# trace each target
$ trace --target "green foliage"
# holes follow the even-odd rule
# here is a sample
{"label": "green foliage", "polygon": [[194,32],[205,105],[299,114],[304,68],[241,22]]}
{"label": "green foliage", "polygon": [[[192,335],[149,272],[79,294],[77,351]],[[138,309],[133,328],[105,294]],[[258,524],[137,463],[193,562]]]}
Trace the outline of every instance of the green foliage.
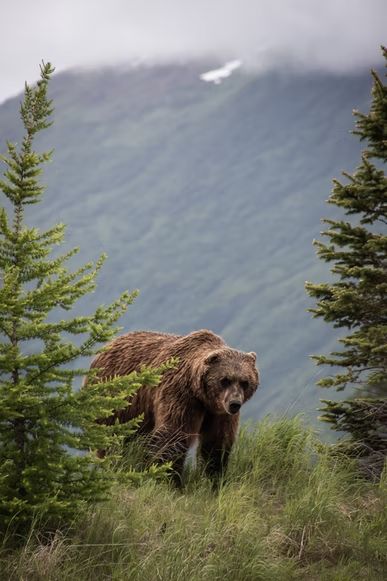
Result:
{"label": "green foliage", "polygon": [[356,478],[351,462],[332,453],[332,449],[319,443],[310,432],[304,429],[298,419],[275,422],[266,421],[249,430],[244,429],[231,458],[231,471],[219,491],[214,492],[210,483],[198,469],[192,475],[188,488],[183,494],[169,487],[166,482],[157,483],[149,480],[139,487],[117,486],[110,502],[92,508],[76,522],[68,535],[57,533],[47,539],[38,539],[33,530],[25,547],[12,552],[0,551],[0,568],[9,580],[24,578],[35,580],[65,581],[76,578],[83,581],[100,578],[134,581],[145,579],[208,581],[231,579],[236,581],[343,580],[383,579],[387,564],[387,521],[383,507],[387,499],[386,474],[378,485]]}
{"label": "green foliage", "polygon": [[361,471],[370,478],[378,478],[383,470],[386,457],[387,443],[387,398],[382,399],[372,398],[356,398],[348,401],[336,402],[329,400],[322,400],[325,405],[321,419],[331,425],[336,429],[343,432],[349,432],[352,436],[352,442],[343,441],[339,444],[338,451],[357,458]]}
{"label": "green foliage", "polygon": [[[327,365],[344,369],[318,382],[322,387],[334,387],[341,391],[348,385],[355,387],[363,394],[382,398],[377,406],[377,400],[369,401],[368,414],[362,408],[363,435],[376,429],[377,417],[376,410],[387,399],[387,237],[386,233],[387,215],[387,178],[381,164],[387,162],[387,87],[373,71],[372,103],[368,115],[354,111],[357,118],[355,134],[368,143],[362,154],[362,162],[353,175],[344,174],[348,181],[345,185],[334,179],[334,187],[328,202],[343,209],[352,220],[323,220],[330,227],[322,234],[329,239],[329,243],[316,242],[318,256],[324,261],[333,264],[331,270],[335,277],[334,282],[320,284],[306,283],[308,293],[317,300],[317,306],[311,310],[315,317],[320,317],[337,327],[351,329],[351,333],[339,340],[344,349],[332,352],[329,356],[315,356],[318,365]],[[336,430],[344,429],[359,438],[358,422],[351,419],[358,417],[359,410],[355,404],[343,407],[333,402],[326,402],[324,418],[331,422]],[[387,454],[387,436],[378,439],[377,451]],[[382,48],[384,56],[387,61],[387,50]],[[368,436],[366,440],[368,446],[371,441]],[[364,399],[363,407],[368,405]]]}
{"label": "green foliage", "polygon": [[[0,215],[0,271],[2,284],[0,290],[0,528],[22,531],[38,516],[49,528],[62,520],[70,520],[88,501],[104,499],[107,495],[114,475],[106,463],[97,459],[91,449],[106,448],[117,442],[117,428],[98,425],[95,420],[127,405],[127,399],[142,385],[156,385],[163,370],[146,370],[76,391],[73,387],[73,380],[86,374],[86,370],[76,365],[77,359],[95,354],[98,344],[108,342],[116,332],[114,325],[137,294],[125,292],[110,305],[98,307],[92,315],[61,318],[82,296],[95,290],[95,280],[105,257],[71,271],[64,265],[78,250],[53,255],[53,248],[63,242],[64,227],[61,223],[44,232],[24,224],[26,208],[41,201],[44,189],[38,180],[42,171],[41,165],[51,159],[51,152],[37,153],[33,148],[34,135],[51,125],[52,102],[47,98],[47,86],[53,70],[50,64],[42,64],[41,78],[33,89],[26,84],[24,100],[20,110],[25,132],[19,150],[14,143],[8,143],[8,155],[1,158],[7,166],[0,187],[8,200],[9,213],[2,207]],[[125,435],[130,434],[139,422],[135,421],[125,426]]]}

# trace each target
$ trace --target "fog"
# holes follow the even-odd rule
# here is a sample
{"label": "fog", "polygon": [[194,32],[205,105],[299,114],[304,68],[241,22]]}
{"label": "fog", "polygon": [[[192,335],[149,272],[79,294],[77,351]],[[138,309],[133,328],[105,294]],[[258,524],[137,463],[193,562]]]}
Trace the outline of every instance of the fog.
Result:
{"label": "fog", "polygon": [[121,64],[134,61],[157,62],[209,58],[219,61],[237,59],[242,61],[244,67],[263,70],[275,67],[306,70],[325,70],[340,73],[347,73],[382,62],[379,47],[386,40],[387,2],[383,0],[324,0],[209,0],[109,0],[67,0],[63,2],[50,2],[46,0],[16,0],[2,3],[1,70],[0,101],[22,90],[24,80],[34,81],[38,74],[38,64],[42,59],[53,63],[58,71],[73,67]]}

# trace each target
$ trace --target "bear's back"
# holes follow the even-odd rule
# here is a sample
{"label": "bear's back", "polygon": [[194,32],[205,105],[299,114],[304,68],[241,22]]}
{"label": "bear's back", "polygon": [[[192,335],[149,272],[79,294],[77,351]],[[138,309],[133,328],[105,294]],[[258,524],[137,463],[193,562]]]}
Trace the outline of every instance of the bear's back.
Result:
{"label": "bear's back", "polygon": [[116,375],[124,375],[140,369],[142,365],[158,366],[175,356],[181,360],[193,358],[199,352],[207,352],[225,345],[221,338],[208,330],[199,330],[184,336],[151,331],[136,331],[127,333],[113,340],[104,351],[97,356],[92,363],[91,368],[101,368],[97,376],[101,379],[107,379]]}

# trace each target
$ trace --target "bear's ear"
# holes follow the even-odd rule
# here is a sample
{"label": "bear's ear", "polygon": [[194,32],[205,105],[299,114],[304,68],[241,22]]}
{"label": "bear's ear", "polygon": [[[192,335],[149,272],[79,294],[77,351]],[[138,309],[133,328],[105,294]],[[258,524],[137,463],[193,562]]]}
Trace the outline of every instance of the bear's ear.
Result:
{"label": "bear's ear", "polygon": [[255,352],[251,352],[247,353],[248,356],[252,358],[255,363],[257,358],[257,357]]}
{"label": "bear's ear", "polygon": [[205,358],[204,362],[206,365],[210,365],[221,360],[221,355],[219,351],[213,351]]}

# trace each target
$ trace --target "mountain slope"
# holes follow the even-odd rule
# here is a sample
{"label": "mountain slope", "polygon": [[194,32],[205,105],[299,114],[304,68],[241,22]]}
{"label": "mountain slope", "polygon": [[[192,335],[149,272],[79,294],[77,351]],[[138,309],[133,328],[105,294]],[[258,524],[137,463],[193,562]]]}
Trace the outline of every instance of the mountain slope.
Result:
{"label": "mountain slope", "polygon": [[[325,266],[318,263],[311,243],[321,230],[320,219],[333,211],[325,204],[333,180],[344,169],[351,171],[359,160],[360,144],[348,131],[353,127],[352,108],[368,109],[370,85],[368,75],[348,76],[270,74],[255,76],[238,71],[220,85],[204,83],[198,76],[211,67],[206,62],[194,64],[59,74],[53,80],[50,91],[55,103],[55,125],[41,137],[40,148],[55,148],[54,161],[47,169],[43,180],[49,185],[44,204],[31,210],[30,221],[46,228],[58,220],[68,224],[68,244],[81,246],[79,262],[94,258],[105,250],[109,256],[96,294],[78,306],[83,311],[115,297],[124,289],[140,288],[141,294],[123,322],[125,329],[153,329],[185,333],[205,326],[222,335],[231,346],[258,352],[262,376],[262,389],[246,409],[245,415],[256,418],[270,411],[277,414],[302,410],[311,416],[324,392],[314,386],[317,374],[308,354],[328,351],[334,344],[335,334],[324,323],[312,320],[306,309],[311,305],[304,291],[304,280],[325,280],[328,274]],[[18,98],[0,105],[1,152],[5,141],[20,139],[20,125],[17,121]]]}

